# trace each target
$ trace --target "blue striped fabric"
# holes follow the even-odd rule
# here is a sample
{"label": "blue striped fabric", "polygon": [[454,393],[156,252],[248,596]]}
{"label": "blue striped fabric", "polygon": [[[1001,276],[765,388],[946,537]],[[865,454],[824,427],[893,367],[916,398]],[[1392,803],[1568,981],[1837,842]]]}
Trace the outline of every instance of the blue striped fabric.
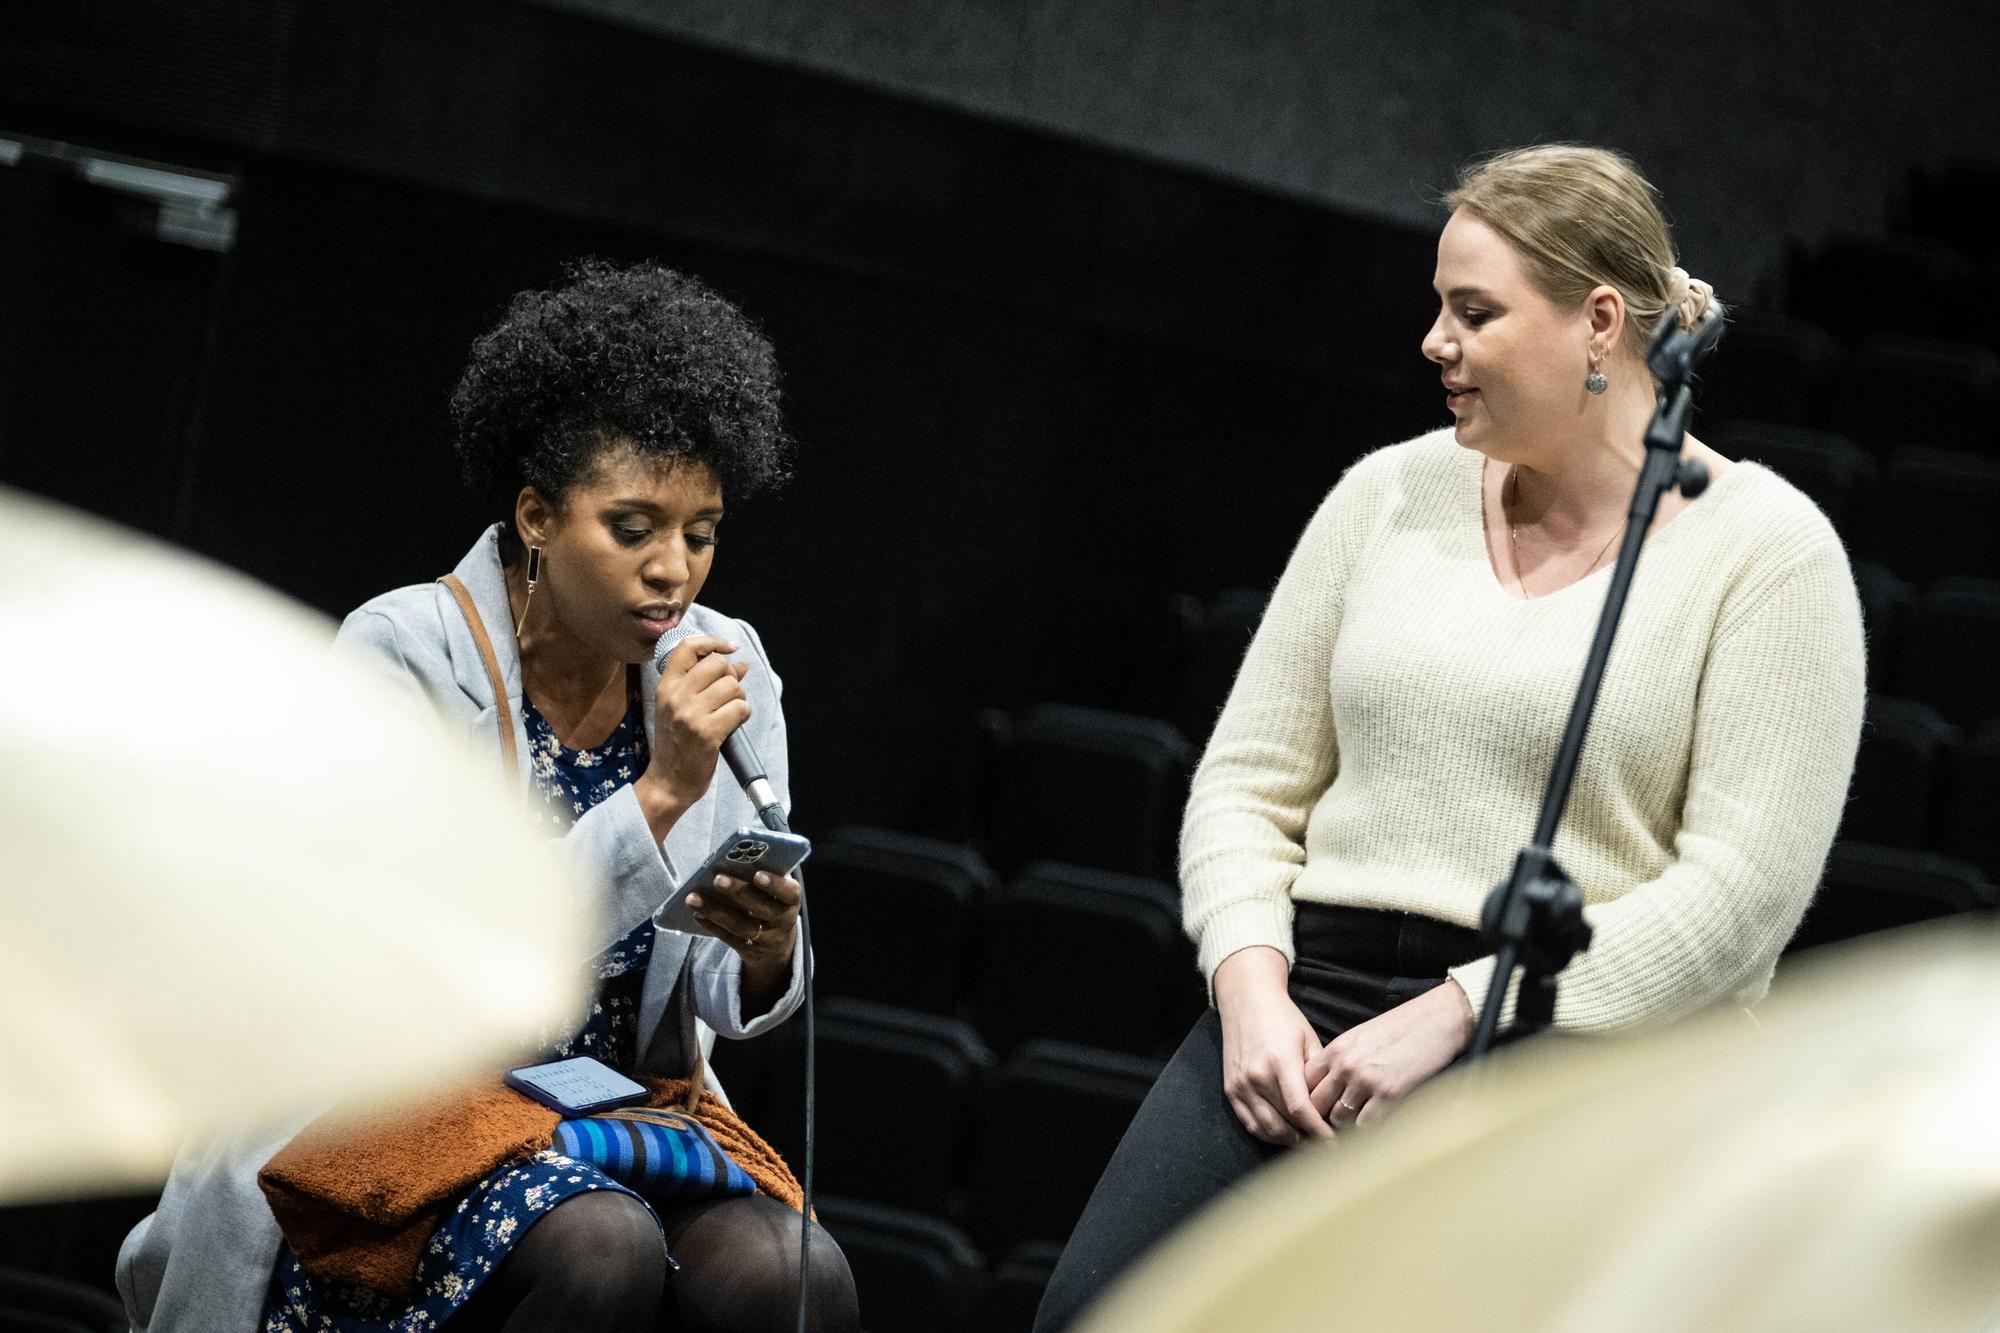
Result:
{"label": "blue striped fabric", "polygon": [[551,1147],[566,1156],[592,1164],[607,1175],[648,1197],[679,1200],[752,1194],[756,1188],[750,1177],[728,1157],[699,1123],[683,1113],[649,1108],[627,1108],[595,1116],[563,1120],[557,1125]]}

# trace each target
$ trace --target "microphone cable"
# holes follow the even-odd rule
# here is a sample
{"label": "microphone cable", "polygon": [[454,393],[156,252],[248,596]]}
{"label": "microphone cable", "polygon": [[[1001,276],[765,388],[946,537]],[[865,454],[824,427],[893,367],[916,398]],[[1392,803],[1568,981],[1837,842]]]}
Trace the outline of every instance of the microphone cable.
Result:
{"label": "microphone cable", "polygon": [[[816,1137],[815,1114],[815,1040],[813,958],[807,898],[802,889],[798,925],[803,963],[802,979],[805,1032],[804,1071],[804,1149],[796,1333],[805,1333],[807,1323],[811,1225]],[[752,747],[739,728],[724,739],[721,755],[744,788],[763,825],[776,832],[791,833],[787,814]],[[654,653],[655,669],[663,671],[666,658],[679,641],[695,632],[691,616],[693,607],[687,607],[680,623],[659,636]]]}
{"label": "microphone cable", "polygon": [[[804,1035],[804,1138],[799,1256],[799,1279],[795,1328],[797,1333],[806,1333],[808,1310],[808,1284],[816,1137],[815,1114],[815,1038],[813,958],[807,897],[802,888],[798,926],[801,940]],[[778,832],[791,832],[782,806],[773,803],[758,812],[766,826]]]}

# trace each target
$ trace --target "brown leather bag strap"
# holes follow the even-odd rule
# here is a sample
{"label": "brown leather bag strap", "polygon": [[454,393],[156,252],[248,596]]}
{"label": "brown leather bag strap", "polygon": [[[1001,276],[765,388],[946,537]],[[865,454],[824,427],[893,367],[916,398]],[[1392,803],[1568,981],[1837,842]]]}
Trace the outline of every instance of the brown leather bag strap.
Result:
{"label": "brown leather bag strap", "polygon": [[491,641],[469,591],[455,574],[447,574],[439,579],[453,595],[473,635],[494,693],[501,742],[503,769],[508,778],[517,780],[520,771],[512,718],[504,678]]}

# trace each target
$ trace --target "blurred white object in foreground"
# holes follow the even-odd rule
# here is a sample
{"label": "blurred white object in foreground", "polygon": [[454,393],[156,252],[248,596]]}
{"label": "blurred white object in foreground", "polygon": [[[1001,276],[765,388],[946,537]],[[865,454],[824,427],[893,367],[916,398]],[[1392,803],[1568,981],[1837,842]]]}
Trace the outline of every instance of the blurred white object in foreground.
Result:
{"label": "blurred white object in foreground", "polygon": [[420,696],[330,652],[330,622],[240,575],[115,527],[0,489],[0,1203],[152,1184],[163,1178],[181,1135],[207,1123],[274,1116],[349,1097],[390,1095],[511,1058],[536,1031],[575,1016],[584,997],[588,890],[520,814],[520,796],[501,783],[498,760],[447,736]]}
{"label": "blurred white object in foreground", "polygon": [[1785,968],[1756,1028],[1735,1010],[1649,1036],[1614,1042],[1534,1043],[1442,1080],[1374,1131],[1294,1153],[1176,1233],[1117,1286],[1080,1328],[1168,1333],[1184,1330],[1456,1329],[1705,1333],[1728,1329],[2000,1329],[2000,923],[1962,917],[1821,950]]}

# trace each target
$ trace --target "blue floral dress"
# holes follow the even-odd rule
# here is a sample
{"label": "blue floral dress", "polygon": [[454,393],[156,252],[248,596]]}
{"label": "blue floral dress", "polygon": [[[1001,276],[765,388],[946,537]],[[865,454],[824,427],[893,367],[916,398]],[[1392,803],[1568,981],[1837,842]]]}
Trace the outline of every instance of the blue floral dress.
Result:
{"label": "blue floral dress", "polygon": [[[263,1319],[262,1333],[423,1333],[443,1325],[467,1300],[534,1223],[556,1205],[579,1194],[602,1190],[634,1193],[595,1168],[550,1150],[505,1165],[474,1184],[457,1202],[424,1249],[413,1299],[389,1297],[374,1289],[312,1278],[300,1267],[288,1245],[282,1245]],[[578,750],[563,745],[531,700],[523,699],[532,787],[545,803],[544,813],[557,833],[640,774],[649,760],[636,675],[627,711],[614,733],[600,746]],[[647,920],[592,962],[599,982],[589,1015],[581,1030],[551,1050],[550,1059],[587,1055],[627,1072],[636,1061],[639,1006],[654,928]]]}

